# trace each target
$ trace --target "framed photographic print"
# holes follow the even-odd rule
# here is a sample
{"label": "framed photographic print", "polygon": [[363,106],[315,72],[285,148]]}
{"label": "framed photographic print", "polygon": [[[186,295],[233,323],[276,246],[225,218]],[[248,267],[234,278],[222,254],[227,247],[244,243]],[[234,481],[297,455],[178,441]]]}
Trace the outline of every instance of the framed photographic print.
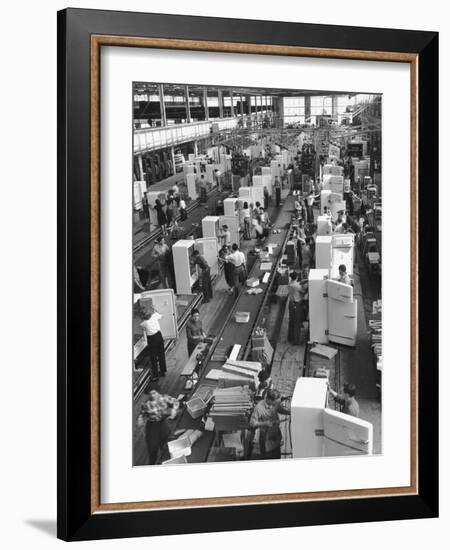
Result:
{"label": "framed photographic print", "polygon": [[58,537],[76,540],[432,517],[438,514],[437,228],[438,34],[430,32],[69,9],[58,13],[58,206],[59,212]]}

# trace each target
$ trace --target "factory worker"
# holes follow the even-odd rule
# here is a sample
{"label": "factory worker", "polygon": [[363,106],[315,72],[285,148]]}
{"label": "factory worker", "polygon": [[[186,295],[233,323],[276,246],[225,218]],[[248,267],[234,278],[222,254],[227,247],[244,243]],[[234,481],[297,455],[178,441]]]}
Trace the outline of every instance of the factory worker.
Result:
{"label": "factory worker", "polygon": [[353,384],[344,384],[344,392],[341,394],[333,390],[328,385],[328,391],[335,401],[341,405],[341,409],[343,413],[358,417],[360,413],[360,408],[358,403],[355,397],[356,393],[356,386]]}
{"label": "factory worker", "polygon": [[161,453],[165,450],[170,433],[170,429],[167,420],[170,419],[175,419],[179,406],[179,402],[175,398],[168,395],[161,394],[154,389],[149,392],[148,400],[142,404],[140,413],[137,419],[137,427],[145,427],[145,438],[147,446],[149,462],[150,465],[157,464],[160,458]]}
{"label": "factory worker", "polygon": [[147,348],[151,365],[152,373],[151,381],[157,381],[159,376],[165,376],[166,372],[167,372],[163,337],[161,331],[159,322],[162,318],[162,316],[159,312],[155,310],[152,304],[146,306],[142,313],[143,321],[140,325],[147,340]]}
{"label": "factory worker", "polygon": [[170,248],[166,243],[163,237],[159,236],[157,239],[152,251],[152,257],[156,260],[158,267],[160,277],[160,281],[163,288],[171,288],[170,279]]}
{"label": "factory worker", "polygon": [[200,253],[198,250],[194,250],[193,255],[193,264],[198,265],[201,271],[200,275],[200,279],[204,296],[204,301],[208,303],[213,296],[211,280],[210,268],[206,260]]}
{"label": "factory worker", "polygon": [[199,343],[203,341],[206,336],[203,330],[202,323],[200,319],[200,314],[198,309],[194,308],[191,313],[191,316],[186,325],[186,331],[188,351],[188,355],[191,356],[195,348]]}
{"label": "factory worker", "polygon": [[299,345],[301,333],[302,317],[301,303],[302,299],[302,288],[298,279],[298,275],[295,271],[290,274],[290,280],[288,286],[288,303],[289,313],[288,336],[288,341],[295,345]]}
{"label": "factory worker", "polygon": [[338,280],[337,281],[345,284],[350,285],[351,283],[350,279],[347,273],[346,267],[344,264],[340,264],[338,270],[339,268],[339,276],[334,280]]}
{"label": "factory worker", "polygon": [[230,246],[231,244],[231,233],[229,230],[228,225],[223,225],[220,231],[219,236],[219,241],[221,246]]}
{"label": "factory worker", "polygon": [[260,450],[260,459],[281,459],[281,445],[282,437],[279,425],[280,421],[279,414],[289,415],[290,411],[282,405],[280,395],[278,391],[274,389],[268,389],[265,393],[264,397],[255,407],[250,419],[250,427],[259,431],[258,435]]}
{"label": "factory worker", "polygon": [[247,277],[246,260],[244,253],[240,251],[238,246],[235,242],[232,246],[232,252],[224,258],[231,263],[234,267],[234,286],[235,296],[237,297],[239,293],[240,288],[244,283]]}

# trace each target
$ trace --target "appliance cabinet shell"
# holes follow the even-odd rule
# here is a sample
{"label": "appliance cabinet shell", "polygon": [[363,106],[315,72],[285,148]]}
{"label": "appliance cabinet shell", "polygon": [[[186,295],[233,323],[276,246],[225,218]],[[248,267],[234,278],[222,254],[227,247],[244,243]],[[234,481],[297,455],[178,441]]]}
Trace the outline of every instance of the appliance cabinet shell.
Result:
{"label": "appliance cabinet shell", "polygon": [[177,292],[180,294],[192,294],[192,287],[198,279],[197,270],[191,269],[191,265],[192,255],[195,248],[195,240],[179,240],[173,245],[172,249],[176,282]]}
{"label": "appliance cabinet shell", "polygon": [[325,269],[329,270],[331,266],[332,252],[332,235],[318,235],[316,239],[316,265],[315,263],[317,269]]}
{"label": "appliance cabinet shell", "polygon": [[188,191],[188,195],[192,200],[196,200],[198,197],[197,189],[196,184],[196,176],[194,173],[190,173],[186,175],[186,183]]}
{"label": "appliance cabinet shell", "polygon": [[155,309],[157,311],[162,315],[162,319],[159,320],[162,335],[164,339],[174,339],[178,337],[176,298],[173,289],[158,289],[151,291],[147,291],[140,294],[139,300],[142,307],[145,307],[146,304],[151,303]]}
{"label": "appliance cabinet shell", "polygon": [[203,238],[218,238],[219,232],[219,224],[220,216],[205,216],[202,220],[202,234]]}
{"label": "appliance cabinet shell", "polygon": [[323,378],[312,378],[302,377],[297,380],[291,403],[291,429],[293,458],[319,457],[323,456],[324,451],[323,447],[324,443],[322,434],[323,430],[323,412],[327,404],[327,380]]}
{"label": "appliance cabinet shell", "polygon": [[224,215],[226,216],[230,216],[230,217],[234,216],[238,217],[239,213],[239,200],[236,198],[227,198],[223,201],[224,209]]}

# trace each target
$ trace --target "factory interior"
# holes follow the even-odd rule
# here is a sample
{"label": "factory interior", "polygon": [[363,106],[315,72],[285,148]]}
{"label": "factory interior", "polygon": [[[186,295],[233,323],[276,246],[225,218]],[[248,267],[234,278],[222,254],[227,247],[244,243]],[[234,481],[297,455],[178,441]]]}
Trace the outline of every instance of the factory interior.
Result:
{"label": "factory interior", "polygon": [[162,465],[270,459],[290,459],[382,453],[382,166],[381,95],[348,91],[275,89],[137,82],[133,85],[133,285],[134,289],[133,312],[133,466]]}

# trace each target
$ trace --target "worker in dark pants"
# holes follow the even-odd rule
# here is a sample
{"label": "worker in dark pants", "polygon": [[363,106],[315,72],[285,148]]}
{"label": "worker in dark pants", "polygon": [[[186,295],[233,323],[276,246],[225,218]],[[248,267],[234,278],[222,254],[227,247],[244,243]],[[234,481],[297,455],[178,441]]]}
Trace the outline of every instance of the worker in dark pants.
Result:
{"label": "worker in dark pants", "polygon": [[193,253],[193,264],[198,265],[201,271],[200,275],[200,279],[205,302],[209,302],[213,296],[211,280],[210,267],[205,259],[197,249]]}
{"label": "worker in dark pants", "polygon": [[167,373],[164,345],[164,340],[161,333],[159,321],[162,317],[162,315],[154,309],[152,305],[148,305],[142,315],[143,315],[144,320],[140,325],[142,328],[147,340],[147,348],[151,364],[152,374],[151,381],[157,381],[159,376],[163,376]]}
{"label": "worker in dark pants", "polygon": [[300,345],[302,318],[303,318],[302,311],[302,288],[300,283],[298,280],[298,275],[295,271],[290,274],[290,281],[288,285],[288,294],[289,304],[288,302],[289,312],[288,341],[295,345]]}
{"label": "worker in dark pants", "polygon": [[137,420],[138,427],[145,426],[145,438],[147,446],[149,462],[150,465],[157,464],[160,458],[160,454],[164,450],[170,434],[170,430],[167,419],[175,419],[179,406],[179,402],[174,398],[168,395],[163,395],[155,390],[150,390],[148,401],[142,404],[141,410]]}
{"label": "worker in dark pants", "polygon": [[277,176],[275,179],[274,185],[275,189],[276,207],[279,208],[281,203],[281,183]]}
{"label": "worker in dark pants", "polygon": [[200,203],[205,204],[207,201],[207,184],[204,173],[200,177],[199,183],[200,197]]}

